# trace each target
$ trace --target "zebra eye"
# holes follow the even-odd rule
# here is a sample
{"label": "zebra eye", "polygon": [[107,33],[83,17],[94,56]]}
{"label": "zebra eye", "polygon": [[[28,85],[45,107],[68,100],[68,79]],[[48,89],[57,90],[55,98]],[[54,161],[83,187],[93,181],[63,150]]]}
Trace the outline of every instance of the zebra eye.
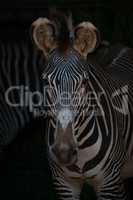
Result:
{"label": "zebra eye", "polygon": [[84,80],[83,78],[82,85],[83,87],[84,85],[84,87],[88,85],[88,79],[86,77]]}
{"label": "zebra eye", "polygon": [[59,87],[60,83],[60,80],[58,78],[57,80],[57,84]]}

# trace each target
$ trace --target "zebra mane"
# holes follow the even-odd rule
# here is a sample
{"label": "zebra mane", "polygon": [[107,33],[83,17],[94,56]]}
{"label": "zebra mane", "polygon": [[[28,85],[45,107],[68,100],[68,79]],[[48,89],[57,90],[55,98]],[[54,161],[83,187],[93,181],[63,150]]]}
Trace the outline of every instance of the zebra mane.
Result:
{"label": "zebra mane", "polygon": [[60,52],[63,53],[65,53],[69,47],[70,45],[70,33],[68,20],[68,16],[63,13],[64,12],[53,10],[50,14],[50,18],[54,23],[56,27],[57,31],[56,29],[56,39],[58,43],[58,47]]}

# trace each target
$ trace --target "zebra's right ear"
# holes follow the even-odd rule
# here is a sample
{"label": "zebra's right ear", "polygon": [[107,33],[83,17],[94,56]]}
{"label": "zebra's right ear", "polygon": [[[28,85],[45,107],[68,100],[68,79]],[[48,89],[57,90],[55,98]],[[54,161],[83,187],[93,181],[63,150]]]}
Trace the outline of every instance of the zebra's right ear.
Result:
{"label": "zebra's right ear", "polygon": [[31,28],[32,38],[39,50],[43,51],[44,55],[47,56],[51,50],[55,48],[56,46],[56,28],[55,26],[49,19],[45,18],[39,18],[33,22],[31,26]]}

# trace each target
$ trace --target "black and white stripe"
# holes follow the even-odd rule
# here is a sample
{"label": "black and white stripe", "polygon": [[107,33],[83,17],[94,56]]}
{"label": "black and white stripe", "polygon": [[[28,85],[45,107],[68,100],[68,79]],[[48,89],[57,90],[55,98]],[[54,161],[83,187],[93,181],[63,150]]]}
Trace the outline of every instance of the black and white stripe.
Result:
{"label": "black and white stripe", "polygon": [[[5,95],[7,91],[10,87],[16,87],[27,88],[27,90],[32,92],[37,91],[42,92],[42,86],[41,81],[42,71],[44,68],[44,56],[37,51],[30,43],[26,42],[16,42],[0,42],[0,145],[3,146],[11,142],[11,141],[15,136],[19,130],[25,126],[31,119],[32,115],[29,111],[29,104],[23,106],[13,107],[9,105],[6,101]],[[23,98],[22,94],[15,89],[10,95],[10,99],[12,103],[16,103]]]}
{"label": "black and white stripe", "polygon": [[[92,102],[87,102],[86,105],[82,104],[78,104],[76,108],[77,115],[75,115],[74,128],[74,135],[78,145],[78,160],[74,165],[65,167],[53,160],[50,154],[48,155],[53,176],[54,185],[58,195],[58,199],[63,200],[67,199],[72,200],[79,199],[82,183],[85,181],[91,182],[96,190],[99,200],[125,200],[126,198],[121,171],[124,165],[128,162],[127,159],[132,160],[133,146],[132,125],[131,121],[133,116],[132,107],[132,82],[116,80],[111,77],[111,73],[103,71],[102,69],[90,64],[87,64],[72,48],[67,57],[59,54],[58,50],[54,50],[49,57],[47,67],[44,72],[44,84],[53,88],[54,92],[49,92],[47,95],[47,106],[51,114],[48,119],[48,149],[49,149],[55,139],[49,139],[49,138],[54,137],[54,133],[56,128],[57,114],[60,102],[58,98],[62,92],[71,93],[74,91],[78,91],[84,79],[88,79],[86,88],[91,94],[95,96],[95,101],[100,91],[100,104],[96,102],[95,109],[91,107]],[[121,55],[113,61],[112,66],[117,65],[117,67],[124,66],[127,73],[130,73],[129,66],[133,64],[128,60],[127,62],[127,54],[124,59],[123,51]],[[121,108],[123,97],[121,92],[128,92],[128,109],[126,115],[114,108]],[[55,98],[58,103],[51,107],[51,103],[55,103]],[[114,93],[118,94],[112,98]],[[125,91],[124,88],[128,88],[128,91]],[[80,99],[84,99],[83,95]]]}

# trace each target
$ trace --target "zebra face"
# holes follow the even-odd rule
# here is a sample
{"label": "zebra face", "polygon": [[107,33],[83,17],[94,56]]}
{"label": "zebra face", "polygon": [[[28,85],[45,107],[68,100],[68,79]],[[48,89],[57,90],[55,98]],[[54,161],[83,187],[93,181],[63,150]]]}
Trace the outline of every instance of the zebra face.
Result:
{"label": "zebra face", "polygon": [[[48,140],[49,145],[50,153],[55,160],[63,165],[67,165],[66,166],[74,164],[77,160],[78,156],[78,143],[76,137],[75,131],[77,124],[78,119],[79,121],[79,115],[82,116],[83,121],[83,109],[85,104],[84,97],[86,97],[86,76],[84,69],[84,62],[74,49],[70,49],[65,57],[59,52],[57,48],[50,54],[46,70],[44,72],[44,83],[47,84],[46,98],[46,102],[48,113],[49,113],[50,121],[52,127],[48,134]],[[81,123],[81,116],[80,121]]]}
{"label": "zebra face", "polygon": [[44,72],[44,79],[47,78],[47,95],[46,102],[50,115],[50,126],[53,128],[49,131],[48,138],[53,138],[49,140],[49,147],[51,154],[55,160],[65,165],[70,165],[76,162],[77,158],[77,151],[78,145],[75,133],[75,128],[76,124],[79,124],[77,118],[79,119],[78,115],[82,115],[82,112],[84,103],[83,103],[85,88],[82,88],[82,83],[85,78],[84,74],[85,70],[84,60],[86,59],[88,53],[93,52],[97,46],[99,32],[93,24],[89,22],[80,23],[75,29],[72,24],[72,20],[67,20],[67,17],[63,15],[54,16],[51,20],[45,18],[40,18],[35,21],[32,25],[33,29],[33,39],[38,49],[42,50],[44,54],[47,59],[47,66]]}

